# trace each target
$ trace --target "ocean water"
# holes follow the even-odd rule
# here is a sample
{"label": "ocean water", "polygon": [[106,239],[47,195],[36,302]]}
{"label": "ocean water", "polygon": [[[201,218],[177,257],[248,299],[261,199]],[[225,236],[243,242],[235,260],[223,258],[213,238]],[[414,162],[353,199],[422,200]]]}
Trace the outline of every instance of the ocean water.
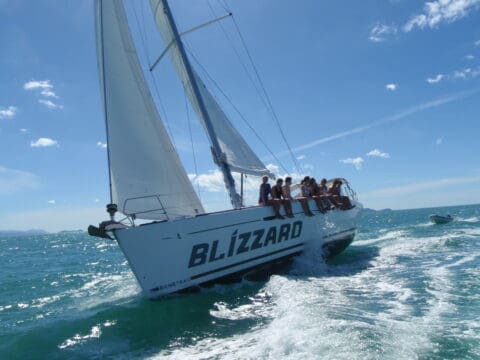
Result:
{"label": "ocean water", "polygon": [[[173,296],[156,302],[143,298],[125,259],[114,242],[90,237],[84,233],[64,233],[34,236],[0,237],[0,359],[272,359],[480,359],[480,205],[444,208],[397,211],[365,212],[356,241],[339,257],[324,263],[315,248],[299,257],[285,274],[271,276],[268,280],[217,286],[197,293]],[[446,225],[433,225],[427,220],[430,213],[453,214],[457,220]]]}

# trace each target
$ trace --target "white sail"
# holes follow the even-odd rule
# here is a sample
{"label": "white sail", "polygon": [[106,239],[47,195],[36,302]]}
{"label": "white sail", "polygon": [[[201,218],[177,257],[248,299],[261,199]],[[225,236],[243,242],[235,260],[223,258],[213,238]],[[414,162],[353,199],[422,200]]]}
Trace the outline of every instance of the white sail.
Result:
{"label": "white sail", "polygon": [[[264,175],[270,175],[269,171],[233,126],[212,95],[205,86],[198,74],[192,69],[194,79],[198,85],[199,92],[207,112],[217,140],[223,154],[220,160],[226,162],[233,171],[259,176]],[[200,108],[200,106],[196,97],[183,60],[178,47],[174,40],[175,37],[170,25],[161,0],[150,0],[150,4],[153,12],[158,29],[167,46],[171,44],[169,51],[174,63],[177,72],[182,81],[184,87],[191,103],[202,125],[208,134],[206,122]]]}
{"label": "white sail", "polygon": [[148,88],[133,44],[122,0],[96,0],[96,28],[98,60],[106,121],[111,184],[111,192],[112,202],[117,204],[120,211],[126,214],[134,214],[141,219],[171,219],[203,213],[203,208],[184,169],[163,125]]}

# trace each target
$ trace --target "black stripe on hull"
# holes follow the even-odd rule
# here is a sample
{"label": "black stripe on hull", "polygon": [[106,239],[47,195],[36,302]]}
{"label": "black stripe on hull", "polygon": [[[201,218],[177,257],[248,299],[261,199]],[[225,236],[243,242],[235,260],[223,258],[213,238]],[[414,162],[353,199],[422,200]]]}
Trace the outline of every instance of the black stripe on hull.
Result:
{"label": "black stripe on hull", "polygon": [[[208,275],[241,265],[266,257],[293,249],[302,247],[305,244],[301,243],[303,244],[298,244],[282,249],[262,255],[246,260],[229,265],[220,268],[196,275],[192,276],[190,279],[195,280]],[[252,267],[260,266],[264,264],[268,264],[269,262],[260,265],[256,265]]]}

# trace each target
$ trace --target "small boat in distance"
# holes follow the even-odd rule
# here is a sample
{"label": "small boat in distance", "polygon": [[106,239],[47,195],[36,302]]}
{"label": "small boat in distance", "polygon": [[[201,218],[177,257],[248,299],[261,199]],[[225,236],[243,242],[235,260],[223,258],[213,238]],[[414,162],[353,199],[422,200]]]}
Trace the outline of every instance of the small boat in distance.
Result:
{"label": "small boat in distance", "polygon": [[445,216],[434,214],[432,215],[429,216],[429,217],[432,222],[436,224],[443,224],[451,222],[454,218],[450,215]]}

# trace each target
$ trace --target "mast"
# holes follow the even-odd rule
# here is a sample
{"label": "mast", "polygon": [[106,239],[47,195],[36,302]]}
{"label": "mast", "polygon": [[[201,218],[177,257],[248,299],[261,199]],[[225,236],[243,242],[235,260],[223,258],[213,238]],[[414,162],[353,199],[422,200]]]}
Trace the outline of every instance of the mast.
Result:
{"label": "mast", "polygon": [[[105,82],[105,73],[104,48],[103,9],[103,1],[99,0],[98,3],[99,12],[98,21],[98,30],[100,35],[99,38],[101,53],[100,55],[102,60],[101,63],[101,72],[102,82],[101,80],[103,94],[106,94]],[[108,167],[109,185],[110,203],[113,203],[112,184],[111,166],[110,155],[109,138],[108,123],[107,100],[107,96],[103,95],[103,105],[105,124],[106,135],[107,147],[107,157]]]}
{"label": "mast", "polygon": [[169,6],[167,0],[161,0],[163,7],[165,13],[175,41],[178,47],[179,52],[185,68],[186,73],[191,85],[193,93],[201,114],[206,125],[206,129],[212,145],[212,152],[214,159],[214,161],[219,167],[222,172],[225,184],[229,192],[231,202],[234,208],[240,208],[242,205],[242,201],[235,188],[235,182],[233,178],[229,164],[226,161],[226,156],[222,151],[220,146],[209,114],[206,108],[204,100],[201,96],[197,80],[193,74],[193,70],[180,37],[179,33]]}

